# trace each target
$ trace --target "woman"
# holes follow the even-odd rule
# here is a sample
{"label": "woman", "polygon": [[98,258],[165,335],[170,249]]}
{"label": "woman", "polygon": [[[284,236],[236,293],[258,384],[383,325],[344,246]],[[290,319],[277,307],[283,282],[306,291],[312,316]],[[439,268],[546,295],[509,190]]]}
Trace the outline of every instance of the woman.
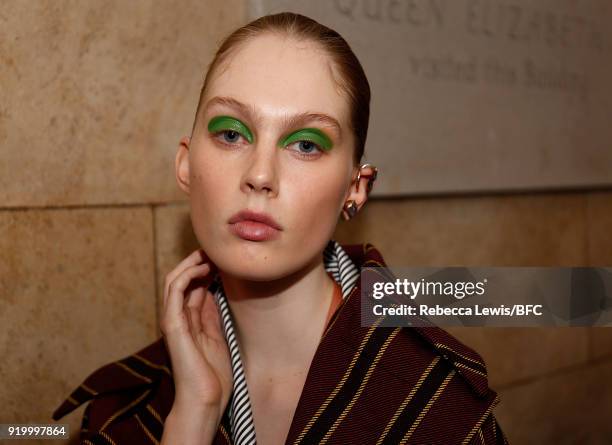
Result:
{"label": "woman", "polygon": [[345,41],[335,32],[300,14],[284,13],[263,17],[237,30],[222,43],[205,77],[191,136],[180,140],[175,165],[178,185],[190,198],[192,226],[201,246],[167,275],[160,325],[163,337],[135,354],[96,370],[53,415],[56,420],[91,398],[83,418],[81,438],[84,443],[200,443],[233,444],[327,443],[338,444],[411,443],[423,444],[507,443],[491,411],[500,399],[488,386],[483,358],[439,328],[381,328],[360,326],[360,267],[386,265],[377,249],[371,244],[341,245],[331,239],[340,215],[349,220],[364,205],[377,173],[375,166],[361,163],[368,128],[370,89],[361,65]]}

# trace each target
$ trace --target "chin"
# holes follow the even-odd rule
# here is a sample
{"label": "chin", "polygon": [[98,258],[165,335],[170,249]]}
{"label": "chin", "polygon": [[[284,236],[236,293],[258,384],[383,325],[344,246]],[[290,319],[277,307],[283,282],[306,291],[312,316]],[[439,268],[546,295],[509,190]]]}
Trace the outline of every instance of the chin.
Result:
{"label": "chin", "polygon": [[252,281],[270,281],[285,277],[294,271],[292,265],[296,262],[294,258],[283,258],[283,255],[279,255],[278,248],[272,247],[272,244],[265,242],[257,242],[239,241],[220,247],[219,251],[214,249],[210,251],[209,256],[219,269],[225,273],[240,279]]}
{"label": "chin", "polygon": [[254,260],[250,260],[246,258],[240,258],[229,262],[226,266],[218,265],[223,272],[239,279],[244,280],[260,282],[277,280],[286,276],[293,271],[287,268],[287,263],[281,263],[277,261],[271,262],[265,262]]}

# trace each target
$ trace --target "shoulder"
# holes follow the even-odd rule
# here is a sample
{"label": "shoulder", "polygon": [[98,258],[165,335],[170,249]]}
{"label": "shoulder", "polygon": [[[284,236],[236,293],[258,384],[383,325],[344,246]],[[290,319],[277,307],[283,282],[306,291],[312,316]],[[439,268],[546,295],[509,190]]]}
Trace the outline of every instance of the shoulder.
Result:
{"label": "shoulder", "polygon": [[[436,357],[451,366],[455,373],[460,377],[476,397],[484,397],[490,394],[486,365],[480,354],[462,342],[445,330],[432,324],[431,326],[421,327],[403,327],[393,330],[389,328],[382,328],[383,330],[397,337],[394,341],[401,347],[396,354],[390,354],[389,362],[392,366],[395,360],[405,361],[401,353],[418,354],[432,359]],[[351,259],[356,267],[388,267],[379,249],[371,243],[359,243],[355,244],[342,244],[341,246]],[[349,341],[356,339],[353,329],[346,325],[352,331],[347,334]],[[361,310],[357,304],[353,304],[355,314]],[[361,282],[357,282],[357,291],[360,292]],[[393,275],[383,277],[383,279],[392,279]]]}
{"label": "shoulder", "polygon": [[[421,421],[419,432],[422,440],[459,434],[468,443],[482,434],[489,435],[500,431],[491,410],[500,402],[497,392],[490,387],[486,363],[479,353],[442,328],[433,324],[422,327],[414,326],[361,326],[362,306],[358,297],[347,305],[350,316],[345,316],[346,323],[339,323],[337,331],[351,349],[369,357],[363,362],[375,372],[377,368],[387,376],[378,380],[373,391],[390,403],[397,402],[403,416],[413,412]],[[341,245],[357,267],[388,267],[379,249],[371,243],[347,244]],[[393,275],[376,269],[383,279],[394,279]],[[361,280],[357,280],[355,295],[360,295]]]}
{"label": "shoulder", "polygon": [[140,443],[151,442],[151,437],[161,439],[163,423],[169,412],[174,398],[174,389],[171,365],[162,337],[144,348],[119,360],[107,364],[95,370],[77,387],[69,395],[52,414],[52,418],[57,421],[83,404],[88,402],[81,424],[81,441],[100,439],[106,442],[110,438],[121,443]]}
{"label": "shoulder", "polygon": [[[501,402],[497,392],[490,387],[486,363],[481,355],[445,330],[436,326],[426,327],[402,327],[405,344],[421,343],[419,347],[424,356],[421,375],[433,385],[428,395],[429,401],[438,404],[438,408],[429,409],[425,404],[422,412],[424,428],[428,425],[430,429],[449,430],[444,433],[450,435],[460,430],[464,425],[462,443],[505,443],[505,438],[494,417],[493,409]],[[500,433],[498,439],[482,438],[483,434],[491,436],[491,431]],[[452,418],[454,424],[450,430],[446,422]],[[429,417],[430,422],[425,421]]]}
{"label": "shoulder", "polygon": [[364,375],[357,380],[368,383],[359,385],[359,392],[363,386],[360,409],[358,401],[354,410],[360,421],[376,418],[376,425],[391,425],[385,432],[389,437],[390,443],[398,443],[407,434],[411,434],[416,443],[474,443],[504,443],[489,439],[479,442],[481,435],[503,437],[493,414],[493,409],[500,401],[497,392],[489,387],[486,364],[478,353],[441,328],[393,327],[357,327],[353,322],[353,330],[344,332],[343,341],[352,352],[342,354],[356,357],[351,361],[359,364],[359,371]]}
{"label": "shoulder", "polygon": [[366,355],[378,366],[402,380],[414,383],[427,379],[434,379],[442,376],[452,378],[452,385],[458,390],[450,392],[466,401],[471,400],[477,403],[498,402],[497,394],[489,385],[488,373],[486,363],[480,354],[440,327],[431,326],[425,327],[383,327],[379,326],[363,327],[355,326],[360,321],[356,316],[345,325],[341,325],[337,332],[351,349]]}
{"label": "shoulder", "polygon": [[476,396],[481,397],[485,397],[494,393],[489,386],[487,368],[484,360],[480,354],[440,327],[430,326],[432,327],[421,327],[403,328],[409,336],[416,336],[425,341],[440,359],[448,362]]}
{"label": "shoulder", "polygon": [[[453,370],[463,381],[476,397],[484,397],[491,396],[492,391],[489,387],[487,371],[485,361],[479,353],[442,328],[432,324],[425,327],[400,327],[399,341],[409,350],[414,351],[419,350],[423,353],[432,357],[437,357],[451,366]],[[347,244],[342,246],[358,267],[388,267],[379,249],[371,243],[361,243],[359,244]],[[394,278],[391,275],[384,278]]]}

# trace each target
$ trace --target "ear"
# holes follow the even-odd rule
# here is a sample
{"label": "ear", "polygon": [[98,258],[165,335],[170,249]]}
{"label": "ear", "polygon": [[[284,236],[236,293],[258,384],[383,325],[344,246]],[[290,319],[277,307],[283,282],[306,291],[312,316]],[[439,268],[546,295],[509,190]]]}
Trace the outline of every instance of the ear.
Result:
{"label": "ear", "polygon": [[345,201],[344,200],[342,213],[345,220],[351,219],[345,209],[344,206],[349,200],[354,200],[356,203],[358,211],[363,207],[368,198],[368,182],[369,178],[375,178],[376,172],[376,168],[369,164],[365,164],[361,171],[359,182],[357,182],[357,177],[361,168],[358,166],[353,167],[352,177],[353,179],[350,185]]}
{"label": "ear", "polygon": [[189,180],[190,176],[189,163],[189,152],[190,136],[183,136],[180,140],[175,159],[175,173],[178,186],[188,195],[190,194],[190,184]]}

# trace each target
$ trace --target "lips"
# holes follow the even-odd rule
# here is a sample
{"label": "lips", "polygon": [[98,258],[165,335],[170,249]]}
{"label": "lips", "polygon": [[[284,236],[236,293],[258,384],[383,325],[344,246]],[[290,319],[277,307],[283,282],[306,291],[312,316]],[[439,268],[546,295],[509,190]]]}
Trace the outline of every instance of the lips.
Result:
{"label": "lips", "polygon": [[274,239],[278,237],[283,228],[270,215],[245,209],[233,215],[228,221],[230,229],[233,233],[241,238],[252,241],[262,241]]}

